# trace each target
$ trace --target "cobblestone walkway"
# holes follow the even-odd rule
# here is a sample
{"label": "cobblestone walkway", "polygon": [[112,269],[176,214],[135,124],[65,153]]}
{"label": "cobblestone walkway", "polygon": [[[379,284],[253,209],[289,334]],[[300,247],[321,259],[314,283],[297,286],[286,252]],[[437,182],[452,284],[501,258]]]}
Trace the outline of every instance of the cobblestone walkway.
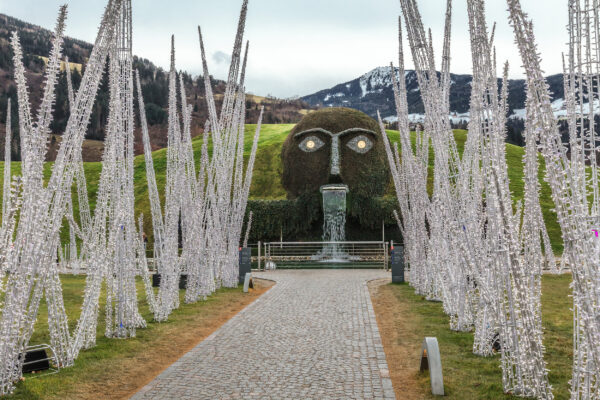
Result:
{"label": "cobblestone walkway", "polygon": [[366,281],[389,276],[389,272],[378,270],[299,270],[266,272],[254,275],[276,281],[276,285],[162,373],[133,397],[135,399],[386,399],[395,397]]}

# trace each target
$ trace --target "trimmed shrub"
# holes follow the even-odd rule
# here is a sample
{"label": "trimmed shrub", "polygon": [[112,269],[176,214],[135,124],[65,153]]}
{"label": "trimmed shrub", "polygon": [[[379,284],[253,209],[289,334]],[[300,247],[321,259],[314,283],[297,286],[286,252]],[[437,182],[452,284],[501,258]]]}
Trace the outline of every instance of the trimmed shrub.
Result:
{"label": "trimmed shrub", "polygon": [[[247,223],[249,211],[253,211],[253,219],[249,239],[250,243],[255,243],[259,240],[266,241],[279,241],[281,235],[285,241],[320,241],[322,236],[323,215],[321,193],[303,194],[296,199],[280,200],[249,200],[245,219]],[[349,196],[347,203],[348,209],[346,225],[346,240],[382,240],[382,223],[385,223],[385,240],[403,241],[393,216],[393,211],[397,206],[395,199],[391,197],[367,198],[356,196]],[[247,229],[244,225],[242,233]]]}
{"label": "trimmed shrub", "polygon": [[[389,179],[389,170],[379,127],[376,121],[367,115],[359,111],[345,108],[326,108],[307,114],[291,131],[283,145],[281,156],[283,165],[282,184],[286,190],[289,198],[293,199],[303,194],[318,192],[321,186],[330,183],[343,183],[348,185],[351,194],[364,197],[375,197],[383,195],[387,187]],[[340,138],[339,148],[341,159],[340,165],[341,169],[339,176],[330,176],[331,137],[323,133],[311,133],[310,136],[316,136],[325,143],[323,147],[313,152],[308,153],[298,147],[305,137],[295,137],[296,133],[315,128],[321,128],[335,134],[353,128],[360,128],[372,131],[374,135],[367,136],[373,142],[373,146],[368,152],[361,154],[354,151],[346,145],[361,133],[350,133]]]}

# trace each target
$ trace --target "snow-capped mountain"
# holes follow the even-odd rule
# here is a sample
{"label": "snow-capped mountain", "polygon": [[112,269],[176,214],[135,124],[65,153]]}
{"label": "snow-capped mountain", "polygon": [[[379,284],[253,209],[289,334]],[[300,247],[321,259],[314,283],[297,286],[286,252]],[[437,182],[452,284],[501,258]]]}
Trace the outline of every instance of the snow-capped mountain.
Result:
{"label": "snow-capped mountain", "polygon": [[[394,101],[390,67],[378,67],[356,79],[335,86],[301,98],[312,106],[335,107],[347,107],[357,109],[375,117],[379,111],[384,119],[394,122],[396,113]],[[468,115],[471,90],[472,75],[451,74],[450,105],[452,122],[468,121]],[[411,120],[415,122],[422,121],[424,109],[421,99],[416,73],[412,70],[407,70],[404,77],[406,82],[408,105]],[[509,80],[509,117],[514,118],[523,118],[525,105],[525,80]],[[554,97],[554,105],[558,112],[562,108],[563,88],[563,75],[553,75],[546,78]],[[396,72],[398,76],[398,68]]]}

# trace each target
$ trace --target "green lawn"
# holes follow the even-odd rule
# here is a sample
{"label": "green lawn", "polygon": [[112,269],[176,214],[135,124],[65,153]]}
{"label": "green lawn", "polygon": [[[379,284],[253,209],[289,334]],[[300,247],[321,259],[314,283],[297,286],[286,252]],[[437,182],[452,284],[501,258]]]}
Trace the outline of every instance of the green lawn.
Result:
{"label": "green lawn", "polygon": [[[290,124],[267,124],[262,126],[252,183],[250,191],[250,198],[259,199],[282,199],[287,196],[280,182],[282,172],[281,151],[281,146],[294,125]],[[136,156],[134,174],[136,206],[136,216],[143,212],[145,229],[151,241],[153,237],[151,225],[150,207],[145,176],[145,163],[143,155]],[[540,156],[540,177],[541,187],[540,200],[544,216],[555,253],[562,253],[562,244],[560,228],[557,222],[555,213],[551,211],[553,207],[550,188],[543,180],[543,163]],[[509,169],[510,187],[515,201],[523,199],[523,167],[522,158],[524,154],[524,149],[507,143],[507,160]],[[97,187],[101,170],[101,163],[85,163],[85,171],[87,179],[90,202],[92,209],[95,205]],[[165,201],[163,192],[166,176],[166,149],[161,149],[153,153],[154,163],[161,201]],[[245,135],[245,154],[249,155],[256,124],[247,124]],[[198,137],[193,140],[193,145],[196,163],[199,164],[202,142],[202,138]],[[462,151],[467,133],[463,130],[456,130],[455,135],[460,153]],[[394,143],[400,139],[397,131],[388,131],[388,135]],[[19,163],[13,163],[13,175],[21,172]],[[433,156],[430,155],[430,182],[433,174]],[[45,168],[46,177],[50,176],[50,163]],[[61,234],[65,243],[68,239],[68,235],[66,231]],[[3,176],[4,163],[0,162],[0,176]],[[78,206],[76,200],[74,205],[77,220]],[[388,196],[394,194],[393,188],[391,184]],[[0,178],[0,188],[3,183]]]}
{"label": "green lawn", "polygon": [[[477,356],[472,353],[473,333],[452,332],[449,328],[448,316],[443,312],[442,303],[425,301],[422,297],[414,294],[414,289],[407,284],[391,284],[384,290],[391,290],[398,304],[402,304],[404,310],[408,310],[401,319],[393,322],[410,331],[410,337],[400,336],[398,346],[414,346],[415,339],[419,343],[427,336],[437,337],[439,344],[442,361],[445,390],[448,399],[490,399],[513,398],[503,393],[500,363],[500,356],[486,358]],[[571,376],[572,362],[572,301],[570,297],[571,291],[569,287],[571,275],[543,275],[542,316],[547,367],[550,371],[549,378],[556,399],[569,399],[569,387],[568,382]],[[419,377],[426,393],[430,393],[428,374],[424,373]],[[418,369],[418,360],[414,364]]]}

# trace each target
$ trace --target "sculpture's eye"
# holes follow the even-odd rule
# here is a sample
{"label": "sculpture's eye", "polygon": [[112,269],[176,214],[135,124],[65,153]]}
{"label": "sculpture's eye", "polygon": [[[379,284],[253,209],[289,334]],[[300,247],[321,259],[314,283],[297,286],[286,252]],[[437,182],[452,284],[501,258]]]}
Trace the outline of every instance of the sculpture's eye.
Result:
{"label": "sculpture's eye", "polygon": [[354,151],[362,154],[366,153],[373,147],[373,143],[370,139],[363,135],[359,135],[354,138],[347,143],[347,146]]}
{"label": "sculpture's eye", "polygon": [[306,138],[299,144],[300,149],[305,152],[313,152],[321,148],[325,143],[319,138],[315,136],[310,136]]}

